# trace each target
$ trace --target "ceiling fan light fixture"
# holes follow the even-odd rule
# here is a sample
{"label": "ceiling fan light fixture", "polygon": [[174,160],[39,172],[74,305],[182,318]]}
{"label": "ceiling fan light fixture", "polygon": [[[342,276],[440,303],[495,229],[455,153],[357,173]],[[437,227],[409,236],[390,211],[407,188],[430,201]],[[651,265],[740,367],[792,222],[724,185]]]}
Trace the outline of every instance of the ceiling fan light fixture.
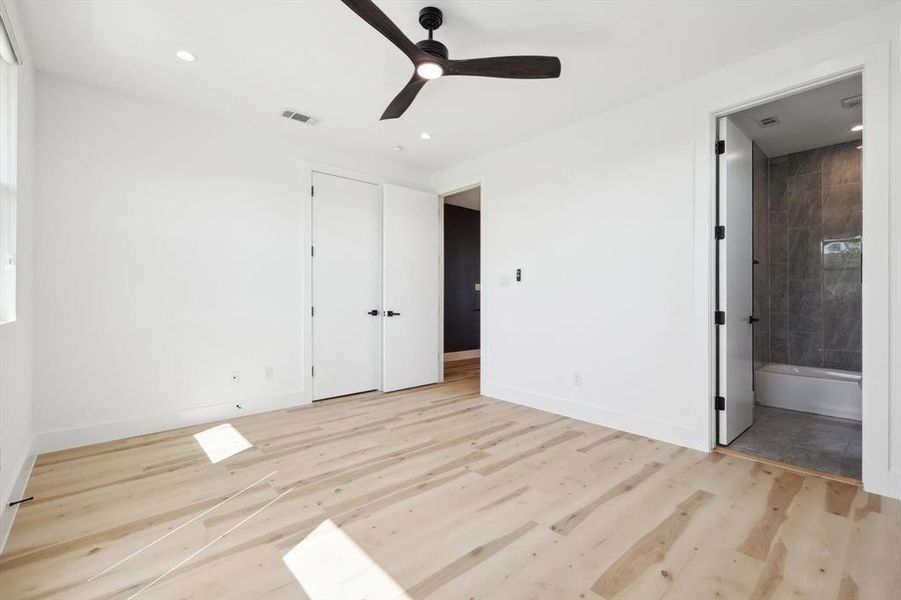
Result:
{"label": "ceiling fan light fixture", "polygon": [[187,50],[182,49],[177,51],[176,54],[177,58],[185,62],[193,63],[198,61],[197,56],[193,53]]}
{"label": "ceiling fan light fixture", "polygon": [[418,65],[416,70],[418,75],[423,78],[429,80],[438,78],[443,75],[443,69],[439,64],[431,62],[423,62]]}

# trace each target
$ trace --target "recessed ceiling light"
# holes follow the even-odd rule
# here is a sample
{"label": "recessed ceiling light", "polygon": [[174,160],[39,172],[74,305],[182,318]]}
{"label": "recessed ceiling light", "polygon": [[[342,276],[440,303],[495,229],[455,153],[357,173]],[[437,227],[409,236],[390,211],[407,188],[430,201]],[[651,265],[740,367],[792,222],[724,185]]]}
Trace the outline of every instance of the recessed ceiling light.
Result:
{"label": "recessed ceiling light", "polygon": [[195,62],[198,60],[196,55],[191,52],[187,50],[180,50],[176,52],[176,56],[181,60],[187,62]]}
{"label": "recessed ceiling light", "polygon": [[394,144],[392,147],[392,151],[396,153],[400,153],[404,150],[403,146],[398,144]]}
{"label": "recessed ceiling light", "polygon": [[427,140],[431,139],[431,136],[429,132],[423,132],[420,134],[420,138],[423,140]]}
{"label": "recessed ceiling light", "polygon": [[851,129],[852,132],[858,132],[863,130],[863,125],[861,124],[860,124],[853,126]]}

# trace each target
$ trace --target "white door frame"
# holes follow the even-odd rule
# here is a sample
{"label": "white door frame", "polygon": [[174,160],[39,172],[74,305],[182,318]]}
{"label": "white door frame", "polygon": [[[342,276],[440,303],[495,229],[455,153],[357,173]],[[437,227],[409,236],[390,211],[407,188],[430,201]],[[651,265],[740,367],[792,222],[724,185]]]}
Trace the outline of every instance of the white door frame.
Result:
{"label": "white door frame", "polygon": [[439,339],[438,358],[440,366],[440,381],[444,381],[443,343],[444,311],[444,197],[478,187],[480,188],[480,283],[479,300],[480,310],[479,314],[480,326],[480,392],[485,389],[489,350],[487,331],[487,324],[490,313],[490,294],[486,285],[487,248],[485,242],[486,188],[483,177],[479,176],[459,180],[438,191],[440,202],[439,228],[440,232],[439,267],[440,284]]}
{"label": "white door frame", "polygon": [[[381,222],[384,178],[345,168],[306,160],[303,167],[302,210],[304,220],[303,227],[303,236],[304,244],[300,251],[304,257],[303,264],[304,273],[302,277],[303,285],[303,338],[304,342],[303,363],[305,369],[304,380],[304,401],[310,404],[313,400],[313,380],[311,368],[314,364],[312,336],[312,258],[311,254],[312,238],[312,198],[311,191],[314,172],[378,185],[379,193],[379,216]],[[383,389],[383,372],[381,342],[379,348],[379,390]],[[380,224],[379,233],[379,255],[378,260],[380,273],[382,268],[382,232]],[[380,340],[383,336],[383,321],[380,316]],[[379,286],[379,298],[383,297],[381,280]]]}
{"label": "white door frame", "polygon": [[899,419],[892,409],[892,398],[900,393],[901,374],[891,372],[890,349],[896,358],[901,352],[901,333],[898,326],[900,277],[896,274],[892,279],[891,264],[899,259],[898,241],[891,239],[891,231],[901,231],[901,214],[897,179],[892,182],[891,159],[891,131],[897,124],[891,122],[891,47],[885,42],[817,63],[764,84],[750,82],[743,88],[721,90],[715,98],[701,102],[695,115],[695,198],[694,207],[695,289],[699,291],[694,301],[697,356],[704,360],[695,367],[705,374],[703,389],[697,390],[697,415],[706,421],[709,449],[715,446],[714,386],[715,328],[713,320],[715,285],[714,236],[716,191],[715,186],[715,163],[716,119],[764,103],[862,72],[863,94],[864,150],[862,160],[864,262],[862,271],[863,289],[862,355],[863,359],[863,484],[867,491],[898,497],[901,491],[901,453],[898,440],[892,438],[891,419]]}

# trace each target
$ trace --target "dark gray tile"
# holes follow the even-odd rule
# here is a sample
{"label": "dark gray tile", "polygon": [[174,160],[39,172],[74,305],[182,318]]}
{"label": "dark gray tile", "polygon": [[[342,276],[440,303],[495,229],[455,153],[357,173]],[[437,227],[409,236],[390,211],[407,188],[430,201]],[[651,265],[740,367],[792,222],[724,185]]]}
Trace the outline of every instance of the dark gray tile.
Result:
{"label": "dark gray tile", "polygon": [[860,352],[861,344],[862,307],[860,273],[859,269],[824,271],[823,299],[824,327],[824,349],[837,350]]}
{"label": "dark gray tile", "polygon": [[859,267],[846,269],[825,270],[823,274],[823,294],[826,302],[837,300],[860,300],[862,291],[861,271]]}
{"label": "dark gray tile", "polygon": [[788,273],[789,279],[814,279],[820,277],[821,267],[822,226],[791,229],[788,232],[788,239],[789,269]]}
{"label": "dark gray tile", "polygon": [[753,358],[755,365],[755,369],[768,363],[771,362],[769,346],[769,333],[767,329],[755,326],[752,343],[753,343]]}
{"label": "dark gray tile", "polygon": [[818,367],[822,367],[822,334],[818,332],[803,332],[789,331],[788,338],[788,363],[793,365]]}
{"label": "dark gray tile", "polygon": [[788,315],[784,313],[770,313],[770,338],[769,342],[770,354],[770,361],[777,363],[788,363]]}
{"label": "dark gray tile", "polygon": [[788,156],[788,164],[787,177],[818,172],[822,171],[822,162],[823,150],[818,148],[790,154]]}
{"label": "dark gray tile", "polygon": [[862,479],[862,436],[859,427],[856,432],[852,433],[851,438],[842,458],[839,474],[858,479]]}
{"label": "dark gray tile", "polygon": [[753,266],[753,288],[754,310],[758,313],[764,310],[769,311],[769,265],[765,262],[761,262]]}
{"label": "dark gray tile", "polygon": [[787,161],[783,159],[770,159],[768,166],[768,197],[769,211],[772,212],[784,211],[786,209],[785,200],[785,196],[787,177]]}
{"label": "dark gray tile", "polygon": [[793,228],[807,226],[816,226],[822,224],[822,179],[820,171],[819,172],[790,176],[787,181],[786,194],[786,200],[788,216],[788,227]]}
{"label": "dark gray tile", "polygon": [[748,452],[755,455],[821,471],[846,475],[859,478],[860,460],[860,423],[855,421],[756,405],[754,414],[755,422],[751,427],[731,444],[731,448]]}
{"label": "dark gray tile", "polygon": [[825,236],[847,236],[860,235],[861,231],[862,205],[862,194],[861,183],[852,183],[825,187],[823,191],[822,210],[822,218]]}
{"label": "dark gray tile", "polygon": [[771,313],[788,313],[788,265],[785,263],[776,263],[770,265],[770,278],[769,285],[770,305],[769,309]]}
{"label": "dark gray tile", "polygon": [[855,147],[861,143],[855,141],[826,147],[823,152],[823,165],[824,185],[831,186],[861,181],[861,152]]}
{"label": "dark gray tile", "polygon": [[824,361],[823,366],[826,368],[860,372],[862,371],[861,352],[854,352],[838,350],[830,350],[828,349],[824,351]]}
{"label": "dark gray tile", "polygon": [[788,261],[788,242],[787,211],[779,211],[770,213],[769,222],[769,231],[770,233],[768,246],[770,263]]}
{"label": "dark gray tile", "polygon": [[789,331],[796,332],[818,332],[822,330],[823,324],[823,303],[822,284],[820,280],[790,280],[788,282]]}

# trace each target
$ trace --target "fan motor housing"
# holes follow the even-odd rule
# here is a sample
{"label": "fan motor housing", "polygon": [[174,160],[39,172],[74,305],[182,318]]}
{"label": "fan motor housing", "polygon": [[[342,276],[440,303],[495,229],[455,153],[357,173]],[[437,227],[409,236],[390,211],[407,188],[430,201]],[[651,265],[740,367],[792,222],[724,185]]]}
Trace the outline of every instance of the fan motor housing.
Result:
{"label": "fan motor housing", "polygon": [[427,53],[446,59],[448,58],[448,48],[443,44],[435,40],[423,40],[416,43],[416,46]]}

